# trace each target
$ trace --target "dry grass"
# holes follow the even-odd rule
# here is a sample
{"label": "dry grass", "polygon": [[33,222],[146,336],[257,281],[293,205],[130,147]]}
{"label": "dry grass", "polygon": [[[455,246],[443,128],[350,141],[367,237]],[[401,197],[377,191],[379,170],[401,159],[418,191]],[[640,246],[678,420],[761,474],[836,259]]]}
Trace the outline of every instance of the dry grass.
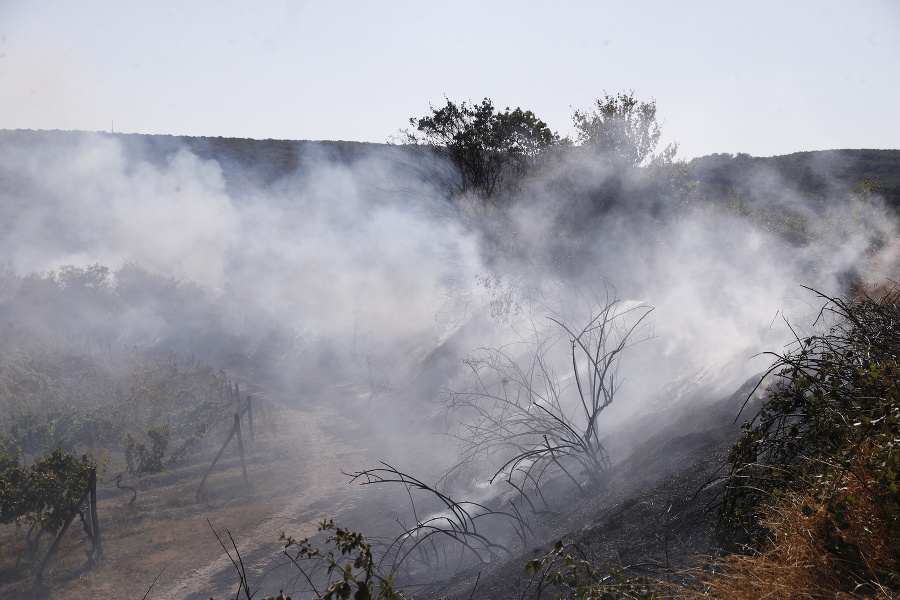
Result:
{"label": "dry grass", "polygon": [[[900,576],[894,554],[900,547],[897,531],[891,530],[887,516],[876,500],[881,493],[870,470],[858,459],[829,489],[790,495],[769,510],[763,524],[770,534],[769,544],[755,555],[731,555],[711,562],[705,567],[692,570],[685,574],[695,583],[678,590],[674,597],[692,600],[711,598],[746,600],[765,598],[775,600],[876,598],[886,600],[900,599]],[[847,508],[839,528],[833,515],[826,507],[825,493],[832,504],[841,503]]]}

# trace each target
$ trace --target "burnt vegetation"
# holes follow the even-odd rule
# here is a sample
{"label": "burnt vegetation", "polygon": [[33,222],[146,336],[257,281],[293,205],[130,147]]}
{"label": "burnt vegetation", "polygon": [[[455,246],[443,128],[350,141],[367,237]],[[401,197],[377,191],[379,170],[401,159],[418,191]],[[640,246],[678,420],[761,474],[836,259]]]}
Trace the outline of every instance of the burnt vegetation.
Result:
{"label": "burnt vegetation", "polygon": [[[282,534],[277,572],[299,592],[315,598],[489,597],[642,598],[865,597],[900,598],[900,453],[899,293],[896,287],[864,288],[855,266],[839,272],[844,295],[810,294],[825,307],[790,347],[770,354],[773,365],[730,398],[628,417],[627,362],[636,347],[654,341],[654,307],[642,300],[627,299],[592,270],[598,239],[624,240],[623,221],[640,222],[645,232],[660,232],[691,211],[742,222],[794,250],[812,248],[826,235],[836,255],[843,236],[866,231],[866,257],[892,247],[893,226],[867,230],[898,204],[899,151],[837,151],[758,159],[739,154],[678,160],[676,143],[662,147],[656,104],[628,93],[608,94],[573,115],[576,139],[562,138],[529,109],[496,107],[489,98],[434,105],[387,145],[130,136],[129,150],[149,163],[163,163],[183,149],[220,164],[228,193],[278,189],[285,180],[327,164],[356,165],[379,157],[442,200],[435,213],[481,243],[483,304],[469,313],[470,298],[446,283],[447,303],[462,313],[437,348],[395,367],[355,326],[351,342],[283,325],[238,294],[156,274],[127,260],[117,271],[96,263],[21,275],[10,265],[0,265],[0,519],[5,526],[0,572],[12,592],[60,589],[91,568],[104,568],[99,552],[74,539],[50,588],[40,582],[49,540],[79,516],[96,549],[103,534],[84,504],[91,489],[112,516],[110,537],[127,537],[128,520],[153,501],[194,521],[206,509],[249,507],[264,497],[292,507],[298,488],[253,483],[265,464],[301,462],[277,432],[284,413],[276,401],[254,404],[263,442],[255,442],[248,386],[287,390],[306,411],[327,407],[324,429],[349,429],[377,466],[347,469],[346,480],[367,492],[343,514],[353,524],[369,506],[391,505],[371,538],[325,519],[311,539]],[[273,585],[261,558],[208,522],[238,576],[238,596],[249,600]],[[437,467],[416,458],[423,431],[441,424],[455,454]],[[467,347],[460,361],[446,340],[487,323],[499,332],[496,344]],[[65,144],[70,132],[0,132],[0,145]],[[24,197],[41,193],[39,184],[0,170],[0,183]],[[235,483],[200,492],[222,456]],[[541,216],[540,241],[521,231],[524,215]],[[805,266],[815,272],[835,258],[815,248]],[[74,565],[72,548],[88,553],[87,565]],[[377,418],[392,419],[388,432],[375,432]],[[180,485],[170,497],[157,492]]]}
{"label": "burnt vegetation", "polygon": [[[600,417],[614,401],[620,383],[617,378],[619,362],[627,348],[647,337],[645,323],[652,309],[643,306],[624,308],[613,298],[592,306],[584,322],[575,326],[550,316],[550,331],[542,330],[516,344],[501,348],[481,350],[465,360],[470,386],[449,393],[446,402],[448,411],[465,415],[455,436],[461,441],[461,461],[453,470],[463,470],[470,465],[492,464],[496,468],[489,481],[504,481],[520,492],[525,499],[542,498],[541,485],[548,471],[564,475],[580,491],[582,487],[581,475],[586,475],[593,485],[603,484],[610,468],[610,459],[600,434]],[[561,344],[568,345],[571,367],[567,377],[557,374],[549,355]]]}

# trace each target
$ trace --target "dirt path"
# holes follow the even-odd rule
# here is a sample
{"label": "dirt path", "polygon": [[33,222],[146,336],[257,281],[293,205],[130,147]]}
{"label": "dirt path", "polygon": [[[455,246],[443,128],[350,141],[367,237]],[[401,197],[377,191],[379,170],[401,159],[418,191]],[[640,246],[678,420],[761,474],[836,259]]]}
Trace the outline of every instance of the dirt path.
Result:
{"label": "dirt path", "polygon": [[[280,577],[266,574],[278,559],[282,545],[278,540],[281,533],[285,532],[298,539],[316,534],[316,524],[323,519],[335,517],[339,511],[351,505],[358,492],[358,486],[348,485],[348,479],[340,472],[357,468],[363,461],[359,450],[334,439],[326,432],[326,425],[334,423],[337,416],[333,410],[321,406],[303,410],[285,409],[279,421],[279,443],[295,446],[284,448],[285,453],[297,458],[303,464],[296,464],[297,476],[303,479],[297,493],[283,499],[276,511],[253,527],[242,530],[230,529],[248,571],[251,584],[262,585],[259,596],[276,595]],[[147,600],[178,600],[234,597],[238,582],[238,576],[230,559],[222,551],[218,558],[180,574],[172,580],[165,582],[163,575],[147,596]],[[210,543],[217,543],[210,531]]]}

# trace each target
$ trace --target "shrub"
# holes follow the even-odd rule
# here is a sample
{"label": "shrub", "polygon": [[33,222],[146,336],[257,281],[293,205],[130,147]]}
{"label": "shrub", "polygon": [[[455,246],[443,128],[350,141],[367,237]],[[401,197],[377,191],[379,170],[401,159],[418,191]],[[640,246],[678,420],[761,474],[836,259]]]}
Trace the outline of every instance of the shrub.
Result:
{"label": "shrub", "polygon": [[[308,539],[296,540],[283,534],[281,539],[286,541],[285,549],[296,548],[294,564],[303,571],[317,598],[324,600],[348,600],[351,596],[356,600],[402,600],[404,596],[401,590],[395,589],[391,576],[380,574],[370,546],[361,533],[335,526],[332,520],[321,521],[318,528],[320,532],[332,532],[325,540],[326,549],[315,547]],[[335,573],[339,573],[339,578],[331,582],[323,594],[316,589],[311,576],[297,560],[312,561],[310,566],[324,568],[326,579]]]}
{"label": "shrub", "polygon": [[163,459],[169,443],[170,429],[168,424],[150,426],[147,431],[147,435],[153,445],[149,449],[144,443],[127,434],[125,440],[125,457],[128,473],[136,477],[141,477],[146,474],[153,474],[162,472],[165,468]]}
{"label": "shrub", "polygon": [[777,376],[757,417],[744,425],[744,432],[729,456],[731,470],[725,483],[718,530],[729,547],[758,550],[753,557],[728,559],[731,573],[745,571],[758,578],[767,569],[772,572],[792,565],[811,580],[843,593],[864,590],[900,590],[900,479],[900,289],[896,288],[876,298],[864,294],[853,300],[829,298],[819,317],[832,321],[827,333],[798,339],[794,349],[778,356],[769,373]]}
{"label": "shrub", "polygon": [[18,457],[10,454],[4,446],[0,443],[0,523],[25,523],[31,525],[31,531],[36,527],[41,531],[55,531],[61,528],[88,486],[95,462],[80,459],[58,448],[47,455],[39,457],[30,468],[19,466]]}

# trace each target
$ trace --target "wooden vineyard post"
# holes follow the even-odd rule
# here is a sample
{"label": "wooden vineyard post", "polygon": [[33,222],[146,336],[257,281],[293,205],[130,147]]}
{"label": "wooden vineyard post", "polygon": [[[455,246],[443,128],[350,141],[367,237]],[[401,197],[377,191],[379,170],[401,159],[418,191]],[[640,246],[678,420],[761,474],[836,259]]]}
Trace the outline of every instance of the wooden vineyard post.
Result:
{"label": "wooden vineyard post", "polygon": [[56,551],[61,541],[75,517],[80,513],[81,508],[85,502],[90,497],[91,501],[90,516],[91,522],[92,554],[94,558],[99,558],[102,552],[100,545],[99,521],[96,512],[96,469],[92,468],[89,484],[85,489],[61,528],[50,548],[38,568],[38,578],[40,578],[44,569]]}
{"label": "wooden vineyard post", "polygon": [[103,553],[101,543],[99,521],[97,507],[97,486],[96,467],[91,470],[90,489],[90,510],[91,526],[93,534],[93,555],[94,559],[100,559]]}
{"label": "wooden vineyard post", "polygon": [[[101,559],[102,553],[97,505],[96,476],[96,468],[92,467],[88,484],[89,494],[87,501],[87,518],[82,511],[81,517],[85,532],[91,541],[91,550],[87,554],[90,561]],[[86,454],[81,460],[87,462]],[[80,511],[80,507],[76,507],[76,511]]]}
{"label": "wooden vineyard post", "polygon": [[240,421],[240,413],[234,413],[235,427],[237,434],[239,452],[241,463],[244,482],[248,484],[248,479],[245,461],[244,444],[243,446]]}
{"label": "wooden vineyard post", "polygon": [[215,465],[221,457],[232,438],[237,434],[240,458],[244,480],[246,484],[248,481],[243,443],[241,434],[240,421],[241,414],[238,412],[234,412],[234,424],[230,432],[218,453],[207,471],[202,478],[196,494],[196,502],[200,501],[202,490],[209,475],[212,471]]}
{"label": "wooden vineyard post", "polygon": [[219,460],[228,444],[234,435],[236,430],[233,426],[222,447],[214,459],[211,465],[203,477],[197,491],[196,497],[196,501],[199,502],[202,490],[205,484],[206,479],[211,472],[218,460]]}
{"label": "wooden vineyard post", "polygon": [[254,431],[253,420],[252,401],[252,397],[248,395],[247,401],[242,412],[246,412],[248,417],[248,423],[250,436],[250,440],[251,444],[254,443]]}

